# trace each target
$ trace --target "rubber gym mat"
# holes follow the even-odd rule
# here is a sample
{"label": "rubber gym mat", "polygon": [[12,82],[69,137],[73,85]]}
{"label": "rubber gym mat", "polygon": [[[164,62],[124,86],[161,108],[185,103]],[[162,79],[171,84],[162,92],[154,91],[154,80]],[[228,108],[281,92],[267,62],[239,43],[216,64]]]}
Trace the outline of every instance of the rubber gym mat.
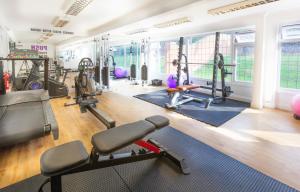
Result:
{"label": "rubber gym mat", "polygon": [[[244,110],[250,106],[250,103],[242,102],[230,99],[226,99],[226,101],[219,104],[211,104],[209,108],[205,108],[203,103],[194,102],[190,102],[180,106],[179,108],[174,110],[178,113],[202,122],[209,124],[213,126],[218,127],[225,123],[239,114]],[[163,107],[165,107],[165,104],[169,102],[169,96],[165,90],[158,91],[145,94],[136,95],[134,97],[153,104]],[[196,97],[209,98],[209,95],[197,92],[192,91],[188,94]]]}
{"label": "rubber gym mat", "polygon": [[[186,161],[191,170],[191,175],[184,175],[180,173],[178,169],[164,159],[143,161],[104,169],[90,171],[63,177],[63,184],[64,192],[75,192],[80,191],[84,192],[93,191],[125,191],[148,192],[244,192],[296,192],[296,190],[230,157],[216,150],[211,147],[188,136],[170,127],[168,127],[149,135],[149,136],[168,148],[186,158]],[[37,176],[3,189],[2,192],[19,191],[30,192],[35,191],[42,182],[44,177]],[[45,192],[49,192],[49,184],[46,185]],[[125,150],[131,149],[135,146],[128,146]]]}
{"label": "rubber gym mat", "polygon": [[[113,168],[106,168],[104,169],[100,169],[86,172],[78,173],[62,177],[63,188],[63,192],[105,192],[131,192],[126,185],[119,176]],[[38,175],[7,187],[0,190],[2,192],[37,192],[42,183],[47,179],[43,175]],[[50,185],[49,183],[44,186],[43,191],[46,192],[50,192]]]}

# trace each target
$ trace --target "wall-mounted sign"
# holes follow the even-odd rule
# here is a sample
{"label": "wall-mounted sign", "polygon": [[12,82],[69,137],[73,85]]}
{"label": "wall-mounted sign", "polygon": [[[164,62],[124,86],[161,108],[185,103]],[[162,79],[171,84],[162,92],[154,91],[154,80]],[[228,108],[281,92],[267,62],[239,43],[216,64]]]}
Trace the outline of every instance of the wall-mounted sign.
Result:
{"label": "wall-mounted sign", "polygon": [[39,58],[39,56],[38,52],[34,50],[22,49],[13,49],[15,50],[11,50],[9,56],[8,54],[8,58]]}
{"label": "wall-mounted sign", "polygon": [[40,51],[48,51],[48,47],[45,45],[31,45],[31,50]]}
{"label": "wall-mounted sign", "polygon": [[44,45],[31,45],[31,50],[37,51],[39,55],[39,56],[43,57],[47,57],[48,55],[48,46]]}

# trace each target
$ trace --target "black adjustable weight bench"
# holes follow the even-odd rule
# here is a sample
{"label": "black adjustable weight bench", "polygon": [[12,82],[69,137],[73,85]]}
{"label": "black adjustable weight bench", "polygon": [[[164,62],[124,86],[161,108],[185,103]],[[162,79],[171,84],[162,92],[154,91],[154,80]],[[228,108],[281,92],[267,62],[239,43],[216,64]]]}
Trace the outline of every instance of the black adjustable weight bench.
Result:
{"label": "black adjustable weight bench", "polygon": [[[83,145],[80,141],[75,141],[58,146],[48,150],[42,154],[40,161],[41,165],[41,173],[50,178],[41,186],[40,191],[47,182],[51,182],[51,192],[61,192],[62,190],[61,176],[81,172],[124,164],[155,158],[164,157],[173,162],[180,170],[184,174],[189,174],[190,171],[185,162],[185,159],[170,151],[152,139],[142,140],[145,136],[157,129],[165,127],[169,125],[169,120],[162,116],[152,116],[143,120],[119,126],[93,135],[91,143],[92,142],[93,147],[90,156]],[[140,147],[138,150],[133,150],[128,153],[112,154],[120,149],[132,144],[134,143]]]}

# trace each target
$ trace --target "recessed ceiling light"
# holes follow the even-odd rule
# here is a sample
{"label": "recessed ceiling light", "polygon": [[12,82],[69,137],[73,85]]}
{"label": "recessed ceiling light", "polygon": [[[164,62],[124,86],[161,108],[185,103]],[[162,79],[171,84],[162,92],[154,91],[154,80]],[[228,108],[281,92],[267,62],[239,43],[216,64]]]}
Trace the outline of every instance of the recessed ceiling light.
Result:
{"label": "recessed ceiling light", "polygon": [[86,7],[94,0],[75,0],[75,1],[69,8],[65,13],[65,14],[69,15],[76,16]]}
{"label": "recessed ceiling light", "polygon": [[245,9],[252,7],[258,6],[274,2],[278,1],[280,0],[245,0],[240,2],[232,4],[231,4],[224,6],[209,10],[208,13],[212,15],[219,15],[240,10]]}

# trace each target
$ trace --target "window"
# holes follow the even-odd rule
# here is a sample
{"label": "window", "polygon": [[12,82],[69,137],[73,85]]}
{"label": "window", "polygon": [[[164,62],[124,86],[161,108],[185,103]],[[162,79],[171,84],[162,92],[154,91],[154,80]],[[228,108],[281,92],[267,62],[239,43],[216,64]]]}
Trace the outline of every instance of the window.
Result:
{"label": "window", "polygon": [[[191,43],[188,49],[188,57],[189,63],[193,63],[189,67],[191,77],[203,79],[208,80],[212,80],[213,68],[214,59],[215,45],[215,39],[216,37],[214,33],[209,35],[193,37],[191,39]],[[232,40],[230,34],[221,34],[220,41],[219,52],[223,54],[224,58],[224,64],[232,64]],[[232,67],[225,67],[230,73]],[[232,80],[231,76],[227,76],[227,80]],[[218,75],[218,79],[220,79],[220,72]]]}
{"label": "window", "polygon": [[280,87],[284,88],[299,89],[300,89],[300,39],[299,41],[300,35],[300,25],[288,25],[290,26],[286,26],[282,27],[282,33],[281,54],[281,59],[280,64],[281,62],[280,71]]}
{"label": "window", "polygon": [[296,25],[290,25],[282,27],[282,31],[281,35],[283,40],[293,39],[300,38],[300,24]]}
{"label": "window", "polygon": [[[139,69],[140,59],[140,48],[139,44],[135,43],[130,44],[132,45],[128,45],[125,47],[126,51],[126,64],[127,68],[131,68],[129,67],[133,64],[136,64],[137,68],[138,69]],[[132,50],[132,54],[131,56],[131,52]]]}
{"label": "window", "polygon": [[236,72],[235,77],[236,81],[249,82],[253,81],[252,80],[253,71],[254,57],[254,51],[255,33],[253,32],[238,32],[234,34],[235,52],[236,53],[235,57],[236,67]]}
{"label": "window", "polygon": [[236,80],[241,81],[247,82],[251,82],[252,80],[252,75],[254,59],[254,46],[248,45],[250,46],[237,46],[236,49],[236,64],[237,62],[236,71]]}
{"label": "window", "polygon": [[[172,60],[178,59],[179,43],[179,39],[177,40],[175,40],[164,42],[164,56],[167,69],[167,72],[170,74],[176,74],[177,68],[177,66],[173,66],[172,62],[174,61]],[[185,45],[183,49],[184,51],[185,49]]]}
{"label": "window", "polygon": [[156,49],[153,54],[152,56],[157,57],[158,57],[158,60],[155,61],[156,65],[156,68],[158,72],[166,74],[176,74],[176,66],[173,66],[172,63],[174,59],[178,59],[179,40],[172,40],[170,41],[162,41],[155,44],[152,43],[154,48]]}
{"label": "window", "polygon": [[154,42],[150,44],[150,55],[151,53],[150,60],[151,60],[150,63],[153,63],[155,67],[155,71],[156,71],[161,74],[167,74],[167,69],[168,67],[165,54],[167,47],[165,42]]}
{"label": "window", "polygon": [[127,68],[125,66],[125,57],[124,52],[125,54],[124,47],[122,46],[116,46],[112,48],[112,52],[114,59],[115,62],[117,67]]}
{"label": "window", "polygon": [[281,50],[281,61],[280,80],[280,87],[285,88],[300,89],[300,42],[292,42],[290,43],[282,43]]}

